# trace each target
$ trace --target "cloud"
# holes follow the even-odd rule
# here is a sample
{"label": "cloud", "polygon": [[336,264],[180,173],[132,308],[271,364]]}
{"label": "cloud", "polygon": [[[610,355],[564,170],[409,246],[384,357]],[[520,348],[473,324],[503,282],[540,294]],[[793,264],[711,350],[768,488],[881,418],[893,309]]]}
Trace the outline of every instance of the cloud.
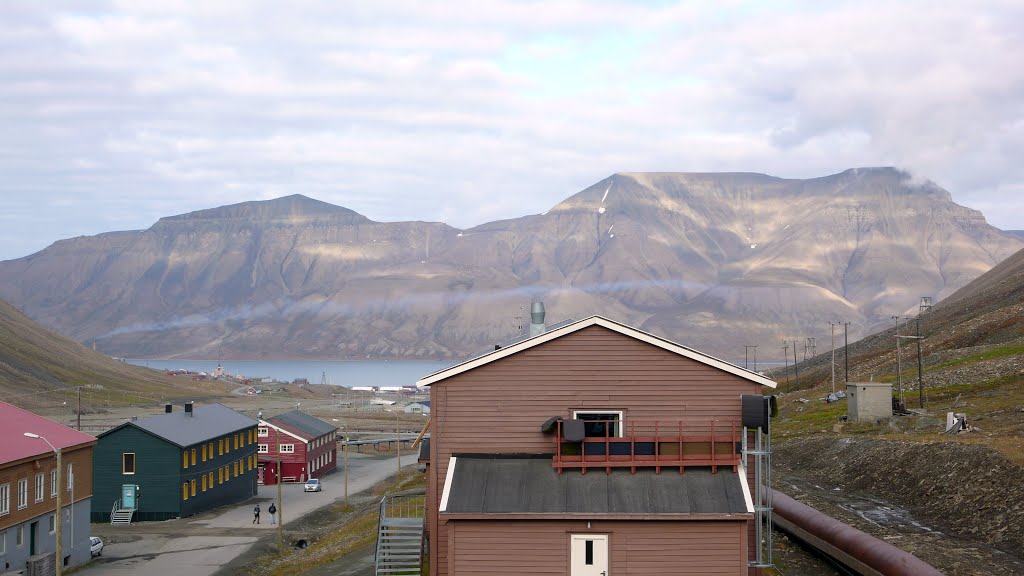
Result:
{"label": "cloud", "polygon": [[1018,65],[1024,46],[1015,24],[1024,20],[1024,6],[999,0],[942,7],[923,2],[843,2],[823,4],[640,4],[628,2],[405,2],[347,5],[311,0],[296,5],[254,2],[98,2],[69,9],[58,3],[7,3],[0,7],[0,75],[5,87],[0,109],[1,196],[27,200],[35,215],[0,232],[0,259],[22,256],[64,236],[147,227],[160,216],[280,194],[303,193],[354,209],[376,220],[439,219],[463,228],[494,219],[537,213],[616,171],[759,171],[787,177],[814,177],[864,165],[898,165],[951,190],[955,200],[980,209],[999,227],[1024,229],[1024,210],[1014,196],[1024,184],[1024,68]]}

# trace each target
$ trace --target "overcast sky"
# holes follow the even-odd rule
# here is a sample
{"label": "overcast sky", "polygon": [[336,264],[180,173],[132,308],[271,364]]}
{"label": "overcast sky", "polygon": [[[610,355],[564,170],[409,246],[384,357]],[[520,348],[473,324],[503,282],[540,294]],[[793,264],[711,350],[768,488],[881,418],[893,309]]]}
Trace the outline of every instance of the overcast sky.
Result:
{"label": "overcast sky", "polygon": [[897,165],[948,188],[957,202],[982,210],[989,222],[1003,229],[1024,229],[1024,4],[1018,0],[951,2],[650,2],[524,2],[156,1],[71,2],[6,0],[0,4],[0,260],[28,255],[64,237],[150,227],[159,217],[237,202],[300,193],[356,210],[374,220],[438,220],[460,227],[542,211],[602,178],[619,171],[757,171],[785,177],[818,177],[856,166]]}

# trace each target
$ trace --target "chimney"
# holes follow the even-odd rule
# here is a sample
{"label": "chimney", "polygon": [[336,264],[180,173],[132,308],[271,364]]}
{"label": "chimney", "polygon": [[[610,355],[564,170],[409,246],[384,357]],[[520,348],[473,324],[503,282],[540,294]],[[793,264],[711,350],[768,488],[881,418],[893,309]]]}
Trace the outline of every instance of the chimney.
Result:
{"label": "chimney", "polygon": [[173,406],[171,405],[173,404],[167,403],[169,404],[165,404],[165,413],[170,414],[168,413],[172,413]]}
{"label": "chimney", "polygon": [[192,417],[193,415],[193,404],[191,401],[187,403],[184,406],[185,413],[187,417]]}
{"label": "chimney", "polygon": [[531,337],[541,334],[545,332],[545,310],[543,302],[538,302],[531,303],[531,318],[530,331],[529,333]]}

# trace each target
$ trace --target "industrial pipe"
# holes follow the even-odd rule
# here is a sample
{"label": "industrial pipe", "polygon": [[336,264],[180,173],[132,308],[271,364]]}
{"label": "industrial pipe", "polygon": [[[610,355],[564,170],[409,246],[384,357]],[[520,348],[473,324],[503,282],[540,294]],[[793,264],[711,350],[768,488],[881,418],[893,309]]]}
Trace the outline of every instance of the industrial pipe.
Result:
{"label": "industrial pipe", "polygon": [[942,573],[915,556],[884,541],[880,540],[824,514],[777,491],[772,489],[773,521],[778,527],[817,548],[848,567],[863,575],[894,576],[942,576]]}

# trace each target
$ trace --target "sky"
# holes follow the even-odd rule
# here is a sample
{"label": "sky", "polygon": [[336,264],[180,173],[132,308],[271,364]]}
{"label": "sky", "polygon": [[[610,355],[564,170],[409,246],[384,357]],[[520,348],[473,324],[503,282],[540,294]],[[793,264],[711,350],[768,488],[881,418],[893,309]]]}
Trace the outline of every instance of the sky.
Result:
{"label": "sky", "polygon": [[346,207],[377,221],[439,220],[460,228],[540,212],[613,173],[631,171],[752,171],[793,178],[824,176],[857,166],[895,165],[947,188],[957,203],[981,210],[992,225],[1024,230],[1024,3],[1015,0],[956,2],[869,0],[850,2],[706,2],[356,1],[114,1],[6,0],[0,4],[0,260],[27,256],[62,238],[147,228],[161,217],[217,206],[298,193]]}

